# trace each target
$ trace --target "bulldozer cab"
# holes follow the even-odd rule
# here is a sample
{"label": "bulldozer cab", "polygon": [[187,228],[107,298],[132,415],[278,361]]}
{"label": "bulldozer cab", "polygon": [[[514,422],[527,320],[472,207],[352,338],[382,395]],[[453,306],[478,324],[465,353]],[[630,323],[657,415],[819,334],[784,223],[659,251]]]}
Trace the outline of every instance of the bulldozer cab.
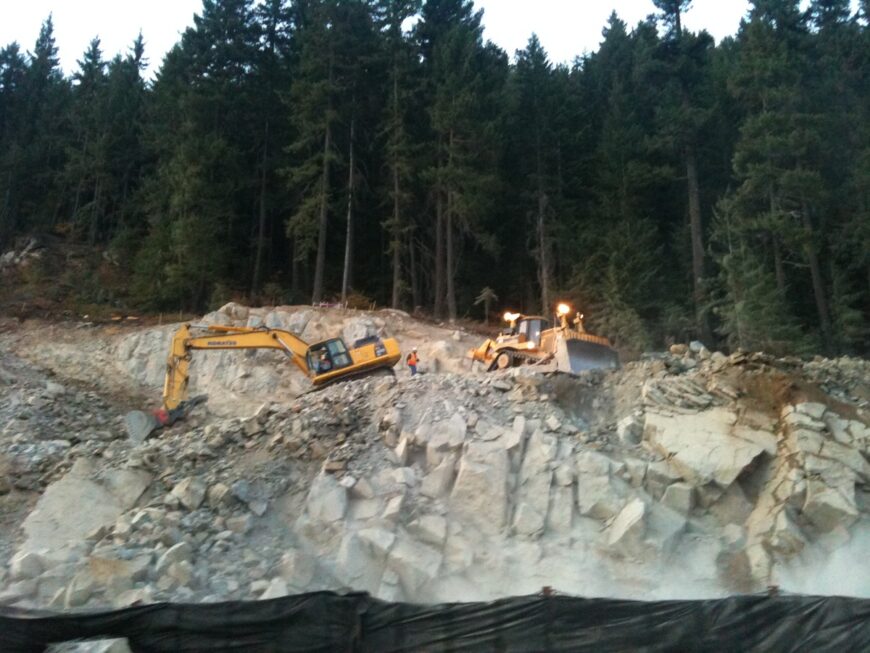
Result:
{"label": "bulldozer cab", "polygon": [[541,343],[541,336],[542,332],[550,328],[549,321],[539,317],[534,316],[521,319],[517,325],[517,329],[518,343],[534,342],[535,347],[540,347]]}
{"label": "bulldozer cab", "polygon": [[336,370],[350,366],[353,362],[344,342],[341,338],[334,338],[311,346],[307,355],[307,361],[309,369],[316,375]]}

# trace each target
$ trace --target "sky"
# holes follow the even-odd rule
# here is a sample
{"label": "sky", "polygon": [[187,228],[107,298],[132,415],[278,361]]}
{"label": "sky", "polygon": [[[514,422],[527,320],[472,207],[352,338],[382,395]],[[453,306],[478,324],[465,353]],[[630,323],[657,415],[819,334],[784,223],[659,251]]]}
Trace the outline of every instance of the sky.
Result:
{"label": "sky", "polygon": [[[201,9],[201,0],[40,0],[0,0],[0,47],[16,40],[26,52],[32,48],[43,20],[52,13],[62,67],[68,75],[77,70],[77,62],[93,37],[99,35],[106,60],[120,52],[126,52],[141,28],[146,44],[146,55],[150,63],[149,73],[153,74],[166,51],[175,44],[184,28],[192,24],[192,16]],[[511,55],[526,44],[532,32],[536,33],[554,63],[569,63],[577,56],[597,49],[608,17],[614,9],[631,27],[656,10],[651,0],[476,0],[475,6],[484,9],[485,38],[496,43]],[[692,8],[685,16],[684,24],[694,32],[705,28],[718,40],[735,33],[748,8],[748,0],[694,0]]]}

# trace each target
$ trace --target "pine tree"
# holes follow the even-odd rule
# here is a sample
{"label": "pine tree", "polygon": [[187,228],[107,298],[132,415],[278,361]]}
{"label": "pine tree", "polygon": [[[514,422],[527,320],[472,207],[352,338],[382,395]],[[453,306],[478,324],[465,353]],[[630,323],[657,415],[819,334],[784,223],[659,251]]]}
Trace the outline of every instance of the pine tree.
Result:
{"label": "pine tree", "polygon": [[[381,0],[377,5],[387,71],[388,85],[387,92],[389,99],[385,106],[384,123],[381,133],[384,140],[386,158],[389,169],[389,189],[386,193],[391,205],[389,217],[382,223],[390,235],[389,253],[391,257],[392,274],[390,303],[393,308],[400,308],[404,291],[408,286],[403,270],[403,251],[408,251],[409,257],[414,247],[414,227],[405,211],[409,202],[412,167],[412,146],[408,123],[415,78],[414,51],[410,42],[404,36],[402,27],[406,20],[420,12],[421,0]],[[409,262],[405,266],[411,275],[416,273]],[[415,307],[420,300],[415,292],[412,303]]]}
{"label": "pine tree", "polygon": [[298,58],[297,71],[289,99],[295,136],[287,151],[291,160],[285,171],[294,199],[295,207],[288,222],[288,232],[294,240],[294,259],[304,261],[313,250],[316,254],[312,295],[312,302],[317,303],[323,300],[327,237],[332,190],[331,169],[337,158],[334,140],[334,132],[337,115],[335,96],[337,92],[335,43],[329,26],[332,7],[331,0],[308,3],[305,22],[298,26]]}
{"label": "pine tree", "polygon": [[65,144],[69,134],[67,122],[68,118],[69,86],[60,69],[52,19],[50,15],[42,25],[33,50],[29,55],[29,65],[25,79],[24,110],[21,138],[22,148],[16,167],[18,198],[11,222],[15,227],[44,228],[58,222],[63,202],[58,182],[64,162]]}
{"label": "pine tree", "polygon": [[517,51],[515,73],[513,79],[517,115],[516,132],[519,137],[517,159],[522,171],[524,189],[529,198],[528,215],[533,216],[532,223],[535,244],[532,250],[537,262],[537,274],[540,290],[541,314],[547,314],[552,308],[552,291],[554,284],[553,240],[551,222],[555,222],[558,208],[559,194],[556,172],[559,158],[558,137],[554,123],[557,116],[556,108],[558,100],[554,95],[553,72],[546,53],[534,33],[524,51]]}
{"label": "pine tree", "polygon": [[802,353],[812,350],[813,343],[802,332],[768,265],[760,254],[761,249],[751,243],[757,234],[744,231],[732,222],[734,206],[731,202],[721,202],[719,208],[719,215],[714,223],[713,238],[718,250],[720,292],[716,312],[720,320],[720,332],[730,347],[752,351],[759,350],[778,355]]}
{"label": "pine tree", "polygon": [[0,50],[0,250],[16,231],[18,218],[17,211],[19,188],[19,163],[24,145],[22,138],[25,132],[25,103],[27,67],[17,42]]}
{"label": "pine tree", "polygon": [[713,46],[713,40],[706,32],[696,35],[682,29],[682,15],[691,5],[690,0],[655,0],[655,4],[662,12],[661,19],[669,29],[659,51],[660,68],[655,76],[662,85],[662,97],[658,103],[659,110],[658,121],[663,145],[677,152],[681,158],[687,186],[687,203],[689,218],[691,246],[693,300],[697,333],[704,341],[710,341],[711,333],[707,317],[702,310],[705,305],[705,242],[701,208],[698,150],[699,134],[710,117],[708,80],[709,54]]}
{"label": "pine tree", "polygon": [[812,215],[820,200],[821,180],[812,160],[812,151],[817,148],[818,136],[815,117],[808,112],[800,89],[804,67],[801,50],[807,38],[805,22],[795,0],[756,0],[742,35],[744,41],[740,65],[732,83],[737,96],[751,109],[742,127],[734,159],[735,172],[741,183],[735,192],[735,217],[745,223],[745,227],[763,233],[772,250],[778,290],[783,295],[787,290],[785,255],[789,252],[802,253],[809,266],[817,319],[825,347],[831,348],[831,331],[827,294],[818,255],[818,232],[813,224]]}

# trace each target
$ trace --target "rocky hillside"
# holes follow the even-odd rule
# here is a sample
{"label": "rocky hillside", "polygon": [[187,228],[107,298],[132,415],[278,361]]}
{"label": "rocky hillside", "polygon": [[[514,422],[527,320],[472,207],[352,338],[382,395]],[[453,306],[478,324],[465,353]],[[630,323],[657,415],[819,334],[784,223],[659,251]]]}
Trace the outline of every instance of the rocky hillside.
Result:
{"label": "rocky hillside", "polygon": [[458,601],[535,592],[546,586],[578,595],[647,598],[715,596],[779,586],[785,590],[870,596],[870,575],[863,560],[870,541],[870,362],[851,359],[804,361],[741,353],[725,356],[695,343],[626,364],[619,372],[590,372],[578,377],[537,373],[528,368],[493,374],[471,371],[461,354],[480,337],[423,324],[395,311],[364,314],[311,308],[249,309],[231,304],[205,321],[282,326],[312,340],[342,332],[349,339],[374,332],[397,336],[403,346],[416,345],[429,369],[424,376],[362,379],[306,395],[297,373],[273,352],[209,354],[195,360],[193,392],[208,391],[210,400],[187,420],[139,444],[127,441],[120,418],[138,400],[157,401],[169,328],[110,332],[37,325],[10,325],[2,336],[0,363],[0,539],[2,602],[58,608],[131,604],[156,600],[203,601],[261,598],[312,589],[360,589],[389,600]]}

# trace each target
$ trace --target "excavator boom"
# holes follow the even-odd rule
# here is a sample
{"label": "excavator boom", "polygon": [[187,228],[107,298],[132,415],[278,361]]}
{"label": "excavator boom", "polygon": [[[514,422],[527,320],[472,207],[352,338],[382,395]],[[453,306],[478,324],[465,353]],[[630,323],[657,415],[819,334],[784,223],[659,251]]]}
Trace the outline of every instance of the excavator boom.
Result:
{"label": "excavator boom", "polygon": [[185,324],[174,334],[169,353],[163,392],[163,404],[165,409],[174,410],[187,396],[187,390],[191,352],[195,350],[244,349],[277,349],[283,351],[305,375],[310,376],[307,362],[308,344],[290,332],[278,329],[260,329],[212,325],[204,326]]}

